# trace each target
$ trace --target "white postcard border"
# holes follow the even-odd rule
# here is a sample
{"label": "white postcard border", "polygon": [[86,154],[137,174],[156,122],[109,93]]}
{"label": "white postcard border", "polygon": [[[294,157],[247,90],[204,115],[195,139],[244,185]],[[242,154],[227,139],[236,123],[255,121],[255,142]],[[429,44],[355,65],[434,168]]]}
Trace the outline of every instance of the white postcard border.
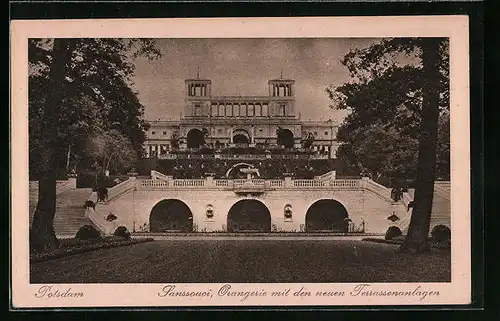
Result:
{"label": "white postcard border", "polygon": [[[467,16],[395,16],[391,17],[342,17],[171,19],[41,20],[12,21],[11,26],[11,116],[12,212],[11,216],[12,232],[12,302],[14,307],[99,307],[214,306],[260,306],[314,305],[337,306],[366,305],[421,305],[466,304],[471,302],[470,213],[469,67],[469,37]],[[42,285],[29,283],[28,214],[28,121],[27,105],[28,65],[27,60],[28,38],[52,38],[56,37],[179,38],[278,38],[319,37],[377,38],[382,37],[450,37],[451,181],[452,278],[450,283],[372,283],[365,288],[374,291],[413,291],[415,295],[405,296],[352,295],[359,284],[336,283],[280,284],[275,283],[255,284],[230,284],[232,291],[280,291],[290,288],[292,293],[302,288],[313,293],[310,297],[292,296],[282,297],[252,296],[242,301],[240,297],[220,296],[218,292],[225,284],[175,284],[177,290],[210,292],[212,296],[191,298],[160,296],[166,284],[48,284],[52,291],[83,293],[82,297],[36,297]],[[320,297],[313,295],[316,291],[344,291],[344,296]],[[433,291],[440,295],[429,295]]]}

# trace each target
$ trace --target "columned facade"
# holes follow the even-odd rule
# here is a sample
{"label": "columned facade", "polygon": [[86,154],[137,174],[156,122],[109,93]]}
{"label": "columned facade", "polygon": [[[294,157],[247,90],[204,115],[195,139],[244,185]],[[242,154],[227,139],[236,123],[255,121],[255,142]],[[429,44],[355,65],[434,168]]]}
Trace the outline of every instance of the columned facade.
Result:
{"label": "columned facade", "polygon": [[[145,157],[152,157],[161,156],[174,150],[173,138],[177,137],[178,149],[188,148],[187,135],[191,130],[196,129],[205,133],[204,142],[205,146],[210,148],[221,147],[229,147],[235,143],[235,132],[247,132],[248,145],[267,148],[278,147],[277,132],[281,129],[290,131],[293,136],[293,148],[302,148],[303,138],[309,133],[314,135],[313,150],[329,157],[335,157],[335,152],[338,146],[336,139],[337,125],[329,121],[302,121],[296,112],[294,80],[281,78],[268,80],[268,95],[258,96],[239,95],[231,96],[212,96],[212,83],[210,79],[195,78],[185,80],[185,104],[184,111],[178,121],[156,121],[150,122],[151,126],[145,146]],[[240,140],[244,137],[238,136]]]}

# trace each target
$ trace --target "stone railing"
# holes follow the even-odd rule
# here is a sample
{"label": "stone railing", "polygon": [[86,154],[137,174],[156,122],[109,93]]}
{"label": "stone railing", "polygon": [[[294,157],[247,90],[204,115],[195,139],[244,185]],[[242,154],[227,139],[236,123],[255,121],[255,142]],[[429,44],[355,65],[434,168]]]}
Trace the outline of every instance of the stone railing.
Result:
{"label": "stone railing", "polygon": [[328,183],[330,187],[344,188],[357,188],[361,187],[361,181],[359,180],[332,180]]}
{"label": "stone railing", "polygon": [[[85,208],[85,216],[93,223],[96,228],[105,234],[111,234],[114,232],[115,224],[112,224],[106,220],[106,218],[101,216],[100,212],[97,211],[90,207]],[[94,191],[88,199],[92,201],[97,204],[97,195]]]}
{"label": "stone railing", "polygon": [[269,159],[271,158],[269,154],[268,155],[264,154],[217,154],[213,157],[217,159],[228,160],[262,160]]}
{"label": "stone railing", "polygon": [[316,180],[300,179],[302,180],[293,180],[293,186],[296,187],[306,188],[311,187],[322,187],[329,186],[327,183],[327,182]]}
{"label": "stone railing", "polygon": [[265,186],[265,180],[263,179],[253,179],[249,180],[243,179],[237,179],[233,180],[233,185],[234,187],[241,186],[246,186],[250,185],[255,186]]}
{"label": "stone railing", "polygon": [[130,177],[129,179],[118,184],[108,189],[108,202],[117,197],[131,190],[135,189],[136,185],[136,178],[134,177]]}
{"label": "stone railing", "polygon": [[448,200],[450,200],[451,196],[451,185],[449,181],[435,181],[434,187],[435,193],[444,198]]}
{"label": "stone railing", "polygon": [[206,180],[200,179],[175,179],[171,181],[173,187],[190,187],[188,188],[195,187],[204,187],[205,185]]}
{"label": "stone railing", "polygon": [[166,181],[172,179],[172,176],[169,176],[162,173],[158,172],[152,169],[150,174],[152,179],[158,179]]}
{"label": "stone railing", "polygon": [[155,188],[166,188],[170,186],[170,181],[166,181],[151,179],[138,179],[138,188],[144,189]]}
{"label": "stone railing", "polygon": [[323,180],[325,181],[310,179],[299,179],[295,180],[290,178],[280,179],[253,179],[249,180],[245,179],[214,179],[210,177],[206,179],[172,179],[168,180],[148,179],[137,179],[137,188],[142,190],[155,189],[218,189],[231,189],[251,186],[273,190],[278,189],[309,189],[326,188],[355,189],[363,187],[361,180],[357,179]]}
{"label": "stone railing", "polygon": [[324,181],[325,180],[331,180],[336,178],[336,172],[334,171],[330,171],[322,175],[320,175],[314,178],[316,179]]}
{"label": "stone railing", "polygon": [[449,187],[447,188],[451,187],[451,182],[449,181],[435,181],[435,185],[438,186],[445,187]]}
{"label": "stone railing", "polygon": [[391,189],[379,184],[372,180],[367,178],[362,178],[362,183],[363,187],[369,190],[378,195],[387,201],[392,202],[393,202],[391,195]]}
{"label": "stone railing", "polygon": [[157,157],[160,159],[172,159],[170,160],[179,159],[210,159],[233,160],[256,160],[275,159],[279,160],[283,159],[292,160],[305,160],[310,159],[317,160],[328,159],[330,155],[314,154],[303,154],[305,155],[297,154],[233,154],[218,153],[214,154],[161,154]]}
{"label": "stone railing", "polygon": [[229,187],[230,185],[231,180],[230,182],[230,180],[222,179],[215,179],[217,180],[213,180],[213,181],[215,185],[215,187]]}
{"label": "stone railing", "polygon": [[284,182],[286,181],[282,180],[268,180],[267,183],[268,181],[268,186],[272,188],[280,188],[284,186],[285,185]]}

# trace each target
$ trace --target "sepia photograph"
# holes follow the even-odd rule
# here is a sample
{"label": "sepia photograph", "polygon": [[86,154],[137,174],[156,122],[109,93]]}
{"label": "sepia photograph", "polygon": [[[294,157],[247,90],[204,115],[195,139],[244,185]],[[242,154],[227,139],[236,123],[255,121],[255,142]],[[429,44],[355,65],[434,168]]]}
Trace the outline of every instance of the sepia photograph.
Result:
{"label": "sepia photograph", "polygon": [[[457,262],[455,242],[470,238],[468,206],[459,204],[463,190],[455,190],[455,182],[468,182],[468,176],[456,172],[465,165],[469,156],[451,148],[453,135],[463,142],[469,127],[454,128],[450,120],[469,126],[455,114],[468,112],[468,108],[453,110],[450,97],[458,91],[451,86],[451,35],[323,36],[252,34],[245,36],[152,36],[142,35],[28,36],[23,45],[27,73],[24,77],[26,104],[11,107],[25,110],[26,196],[17,216],[22,216],[25,249],[25,282],[31,286],[31,297],[50,305],[50,298],[67,301],[92,300],[82,286],[116,286],[157,284],[151,294],[158,298],[201,300],[201,305],[215,303],[202,298],[230,299],[241,304],[278,299],[332,300],[337,297],[376,299],[411,301],[442,300],[437,285],[452,286]],[[376,289],[376,285],[407,285],[404,289]],[[295,284],[277,291],[265,288],[274,284]],[[216,285],[196,290],[197,284]]]}

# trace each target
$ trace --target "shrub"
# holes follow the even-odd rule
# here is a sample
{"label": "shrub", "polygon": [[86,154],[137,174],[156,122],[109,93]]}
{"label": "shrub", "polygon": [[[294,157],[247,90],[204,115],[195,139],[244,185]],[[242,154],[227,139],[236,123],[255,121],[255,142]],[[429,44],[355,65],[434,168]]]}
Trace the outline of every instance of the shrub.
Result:
{"label": "shrub", "polygon": [[100,233],[94,226],[90,225],[83,225],[78,231],[75,237],[76,238],[82,240],[97,240],[102,238],[101,234]]}
{"label": "shrub", "polygon": [[444,225],[438,225],[433,228],[431,232],[431,236],[433,240],[439,243],[451,240],[451,232],[450,228]]}
{"label": "shrub", "polygon": [[394,238],[402,235],[402,231],[396,226],[390,226],[386,232],[385,236],[385,240],[390,240],[394,239]]}
{"label": "shrub", "polygon": [[125,237],[123,238],[129,239],[131,235],[127,228],[124,226],[120,226],[115,230],[114,235],[114,236]]}

